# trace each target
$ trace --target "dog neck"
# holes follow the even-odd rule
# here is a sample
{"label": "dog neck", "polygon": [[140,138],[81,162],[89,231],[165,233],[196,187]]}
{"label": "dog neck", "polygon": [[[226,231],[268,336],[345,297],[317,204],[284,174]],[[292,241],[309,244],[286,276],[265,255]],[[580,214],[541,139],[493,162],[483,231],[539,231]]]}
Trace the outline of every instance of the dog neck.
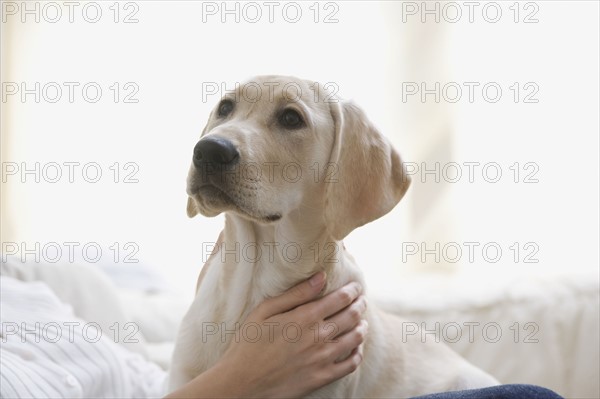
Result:
{"label": "dog neck", "polygon": [[352,258],[345,250],[342,242],[334,239],[323,225],[323,221],[317,221],[310,217],[302,219],[301,215],[297,214],[288,215],[276,223],[268,224],[261,224],[228,212],[225,217],[225,226],[216,261],[223,265],[224,280],[229,282],[229,287],[221,287],[225,290],[235,290],[239,293],[245,292],[248,306],[254,306],[266,298],[276,296],[317,272],[322,270],[327,273],[327,285],[323,294],[340,287],[351,280],[362,282],[362,276],[356,267]]}

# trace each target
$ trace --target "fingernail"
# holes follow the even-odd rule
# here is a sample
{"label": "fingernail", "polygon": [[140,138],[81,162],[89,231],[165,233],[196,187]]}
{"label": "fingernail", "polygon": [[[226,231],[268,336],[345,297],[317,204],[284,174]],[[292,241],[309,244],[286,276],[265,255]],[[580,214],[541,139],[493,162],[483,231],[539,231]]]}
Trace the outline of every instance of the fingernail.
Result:
{"label": "fingernail", "polygon": [[353,282],[351,283],[355,293],[354,295],[356,299],[357,298],[361,295],[362,291],[362,286],[357,282]]}
{"label": "fingernail", "polygon": [[313,287],[315,287],[321,285],[325,279],[325,273],[323,272],[318,272],[318,273],[312,276],[309,280],[310,285]]}
{"label": "fingernail", "polygon": [[366,298],[366,297],[363,296],[361,297],[362,301],[363,312],[366,311],[366,310],[368,306],[368,302]]}

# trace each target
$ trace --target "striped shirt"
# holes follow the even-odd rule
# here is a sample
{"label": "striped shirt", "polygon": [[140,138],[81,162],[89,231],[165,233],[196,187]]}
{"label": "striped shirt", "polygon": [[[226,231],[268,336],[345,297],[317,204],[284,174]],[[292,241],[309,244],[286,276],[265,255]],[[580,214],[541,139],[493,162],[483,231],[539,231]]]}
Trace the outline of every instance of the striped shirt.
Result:
{"label": "striped shirt", "polygon": [[[71,306],[60,301],[47,285],[40,281],[25,282],[6,276],[0,276],[0,398],[75,398],[84,397],[107,398],[136,398],[161,397],[166,394],[166,373],[156,365],[116,343],[125,336],[107,336],[95,322],[88,322],[76,317]],[[97,298],[100,305],[103,298]]]}

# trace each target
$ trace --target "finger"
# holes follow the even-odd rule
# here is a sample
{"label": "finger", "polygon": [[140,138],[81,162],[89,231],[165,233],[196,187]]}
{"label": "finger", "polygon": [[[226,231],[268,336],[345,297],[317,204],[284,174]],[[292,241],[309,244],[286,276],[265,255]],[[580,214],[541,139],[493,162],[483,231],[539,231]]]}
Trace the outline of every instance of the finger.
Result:
{"label": "finger", "polygon": [[362,351],[359,350],[359,348],[355,348],[347,358],[342,361],[333,364],[330,369],[332,373],[332,380],[336,380],[345,376],[355,371],[361,363],[363,359]]}
{"label": "finger", "polygon": [[317,297],[321,291],[325,283],[326,276],[324,272],[319,272],[309,279],[302,282],[291,288],[279,296],[265,300],[261,305],[259,305],[256,311],[259,317],[264,320],[277,314],[281,314],[308,302]]}
{"label": "finger", "polygon": [[307,309],[306,310],[320,318],[325,319],[337,313],[351,304],[360,295],[362,288],[360,284],[356,282],[352,282],[335,291],[318,300],[306,305]]}
{"label": "finger", "polygon": [[344,334],[356,327],[360,322],[367,308],[367,299],[362,295],[354,301],[350,306],[344,309],[333,316],[325,320],[328,323],[334,324],[337,330],[336,337]]}
{"label": "finger", "polygon": [[362,320],[356,327],[347,333],[341,336],[336,339],[336,346],[331,354],[335,360],[341,359],[345,359],[349,356],[347,354],[353,351],[359,347],[365,340],[368,330],[368,324],[366,320]]}

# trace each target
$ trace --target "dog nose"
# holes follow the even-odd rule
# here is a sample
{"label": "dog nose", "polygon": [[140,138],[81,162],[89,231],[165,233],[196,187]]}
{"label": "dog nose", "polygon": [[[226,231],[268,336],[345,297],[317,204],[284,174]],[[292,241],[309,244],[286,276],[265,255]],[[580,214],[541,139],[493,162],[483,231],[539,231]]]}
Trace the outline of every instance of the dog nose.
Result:
{"label": "dog nose", "polygon": [[217,166],[224,166],[234,163],[239,158],[239,154],[233,143],[225,139],[218,137],[207,137],[202,139],[195,145],[193,155],[193,162],[196,167],[200,168],[202,164],[211,164]]}

